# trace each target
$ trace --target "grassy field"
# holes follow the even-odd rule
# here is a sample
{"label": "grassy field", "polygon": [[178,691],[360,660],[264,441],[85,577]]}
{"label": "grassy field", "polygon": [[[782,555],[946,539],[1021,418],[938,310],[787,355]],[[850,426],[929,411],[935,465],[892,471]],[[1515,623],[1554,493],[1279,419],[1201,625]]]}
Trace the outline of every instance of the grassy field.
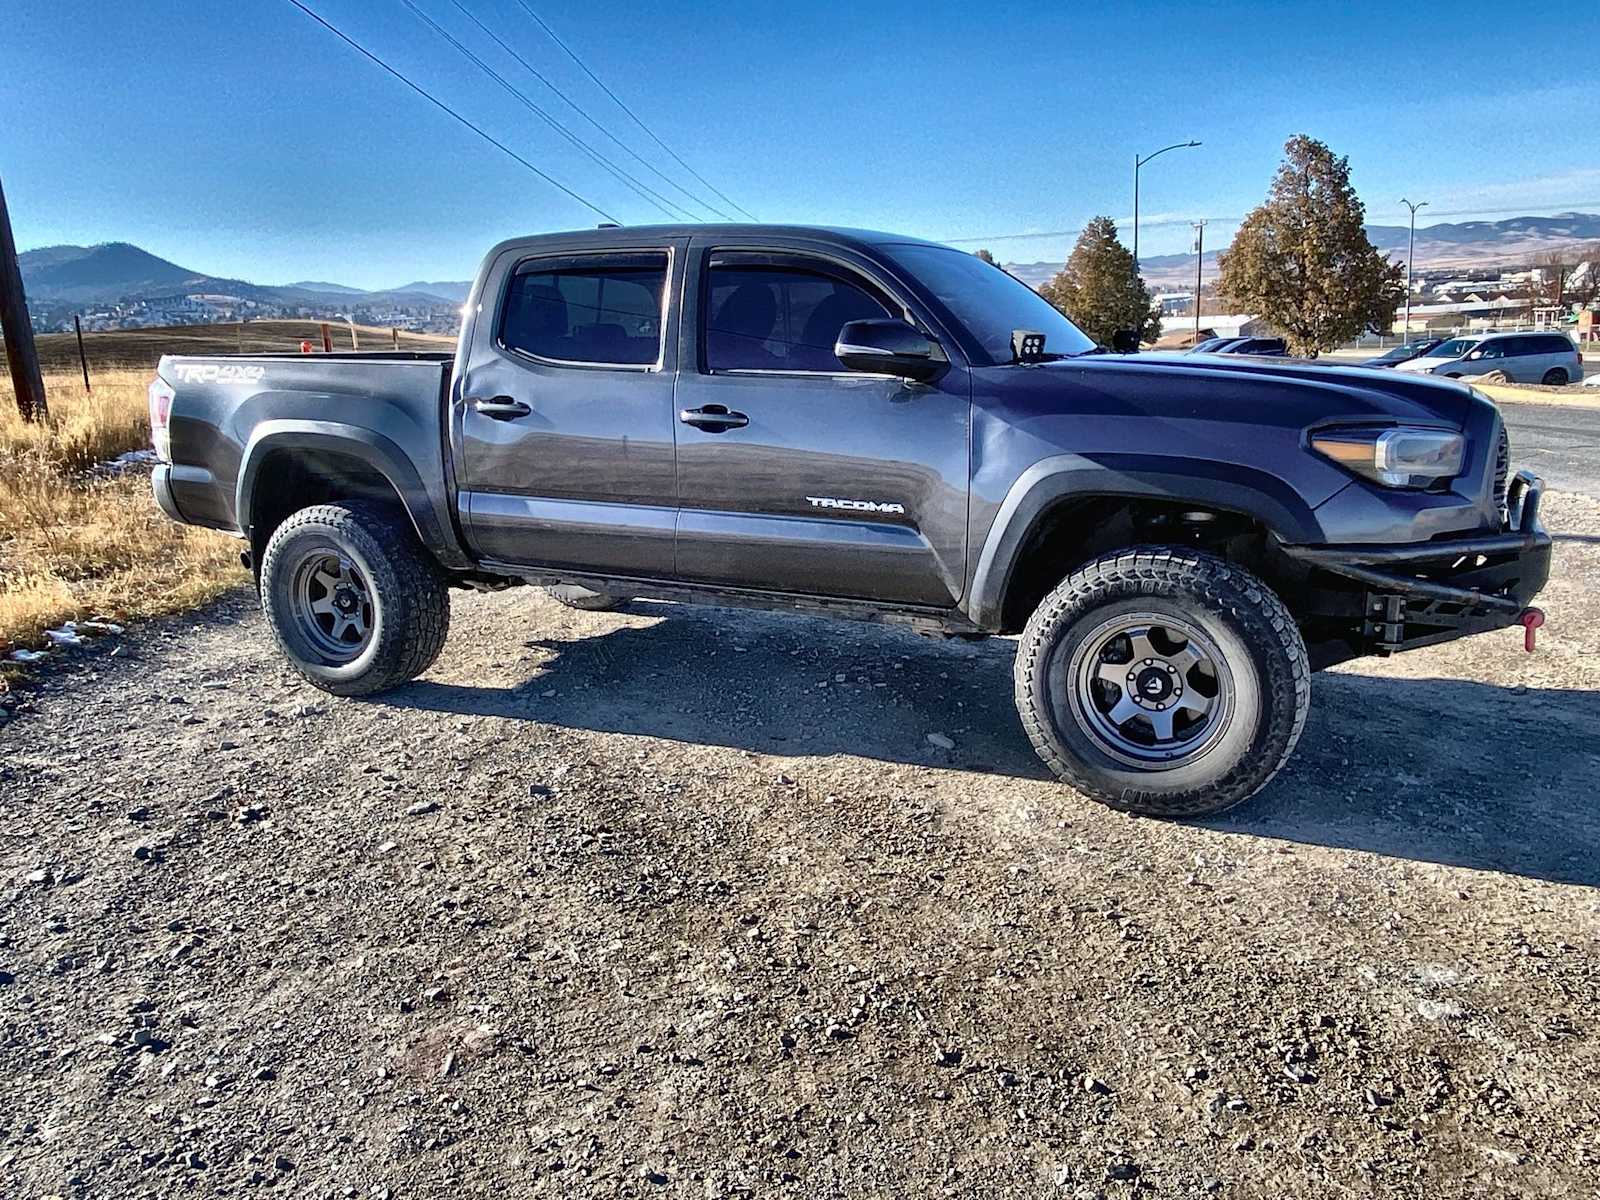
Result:
{"label": "grassy field", "polygon": [[[146,388],[163,353],[213,354],[245,351],[295,351],[306,337],[320,345],[318,322],[280,321],[218,326],[199,326],[87,334],[85,340],[93,391],[85,393],[73,335],[44,335],[38,340],[51,416],[47,424],[27,424],[20,419],[9,386],[0,385],[0,661],[12,650],[43,645],[43,631],[69,620],[100,616],[119,622],[189,609],[248,579],[238,562],[239,543],[227,536],[170,522],[154,505],[144,471],[108,478],[93,469],[125,452],[149,446]],[[401,334],[402,349],[448,350],[453,338]],[[361,349],[391,349],[389,330],[359,328]],[[335,327],[335,349],[350,348],[349,327]]]}
{"label": "grassy field", "polygon": [[[184,326],[85,333],[84,341],[93,386],[97,371],[125,368],[153,369],[163,354],[207,355],[246,352],[296,352],[305,339],[321,349],[320,322],[308,320],[285,320],[207,325]],[[43,370],[47,373],[80,373],[76,339],[72,333],[38,335],[36,340]],[[447,335],[399,333],[399,347],[404,350],[440,351],[453,348],[455,339]],[[388,328],[356,326],[359,350],[392,350],[395,338]],[[345,351],[352,349],[350,327],[330,322],[334,350]]]}

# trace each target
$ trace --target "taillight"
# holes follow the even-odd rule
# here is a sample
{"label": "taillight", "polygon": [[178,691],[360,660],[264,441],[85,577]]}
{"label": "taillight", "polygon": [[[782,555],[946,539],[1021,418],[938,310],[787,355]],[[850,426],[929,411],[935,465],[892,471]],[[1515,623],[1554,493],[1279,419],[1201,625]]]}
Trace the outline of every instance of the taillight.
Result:
{"label": "taillight", "polygon": [[170,421],[172,404],[175,396],[174,389],[158,376],[148,387],[148,398],[152,445],[159,459],[164,462],[171,462]]}

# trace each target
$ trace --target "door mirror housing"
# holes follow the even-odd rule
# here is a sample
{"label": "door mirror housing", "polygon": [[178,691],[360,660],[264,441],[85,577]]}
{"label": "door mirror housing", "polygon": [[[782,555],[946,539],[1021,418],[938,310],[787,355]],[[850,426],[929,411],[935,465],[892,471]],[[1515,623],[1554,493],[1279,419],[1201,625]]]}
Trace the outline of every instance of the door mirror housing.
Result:
{"label": "door mirror housing", "polygon": [[834,348],[835,355],[849,370],[892,375],[919,382],[930,382],[948,369],[948,358],[939,344],[905,321],[891,318],[854,320],[843,325]]}
{"label": "door mirror housing", "polygon": [[1468,361],[1475,361],[1483,358],[1485,353],[1481,350],[1473,350],[1466,356]]}
{"label": "door mirror housing", "polygon": [[1119,329],[1112,332],[1112,347],[1115,352],[1121,354],[1138,353],[1140,346],[1140,338],[1137,330],[1131,329]]}

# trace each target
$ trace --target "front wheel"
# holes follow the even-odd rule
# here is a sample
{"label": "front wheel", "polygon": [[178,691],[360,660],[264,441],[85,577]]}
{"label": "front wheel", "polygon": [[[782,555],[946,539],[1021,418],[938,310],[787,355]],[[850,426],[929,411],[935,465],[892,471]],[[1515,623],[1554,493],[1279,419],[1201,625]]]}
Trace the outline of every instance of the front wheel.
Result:
{"label": "front wheel", "polygon": [[1212,556],[1178,547],[1149,546],[1128,549],[1090,562],[1069,576],[1041,602],[1023,632],[1015,666],[1016,700],[1025,729],[1043,761],[1059,778],[1110,807],[1150,816],[1181,817],[1216,813],[1240,803],[1265,786],[1286,763],[1303,729],[1310,698],[1310,663],[1298,628],[1282,601],[1255,575]]}
{"label": "front wheel", "polygon": [[315,505],[292,514],[273,532],[262,558],[259,587],[263,609],[282,652],[302,676],[320,689],[342,696],[374,694],[396,686],[428,669],[440,653],[448,632],[450,608],[447,585],[403,515],[379,506],[353,503]]}

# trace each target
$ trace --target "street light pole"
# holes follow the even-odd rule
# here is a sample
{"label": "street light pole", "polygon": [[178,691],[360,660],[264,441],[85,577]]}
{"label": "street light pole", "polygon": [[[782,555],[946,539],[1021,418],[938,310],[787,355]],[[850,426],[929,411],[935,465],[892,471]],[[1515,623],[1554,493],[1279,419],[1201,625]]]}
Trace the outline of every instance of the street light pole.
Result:
{"label": "street light pole", "polygon": [[1421,202],[1413,204],[1403,197],[1401,202],[1407,206],[1410,212],[1410,222],[1408,238],[1408,253],[1406,265],[1406,293],[1405,322],[1402,341],[1408,341],[1410,333],[1410,317],[1411,305],[1412,261],[1414,254],[1415,219],[1417,210],[1427,206],[1429,202]]}
{"label": "street light pole", "polygon": [[1161,154],[1174,149],[1196,147],[1201,146],[1201,142],[1192,140],[1184,143],[1175,143],[1142,157],[1136,154],[1134,186],[1133,253],[1136,278],[1139,273],[1139,172],[1142,166]]}

